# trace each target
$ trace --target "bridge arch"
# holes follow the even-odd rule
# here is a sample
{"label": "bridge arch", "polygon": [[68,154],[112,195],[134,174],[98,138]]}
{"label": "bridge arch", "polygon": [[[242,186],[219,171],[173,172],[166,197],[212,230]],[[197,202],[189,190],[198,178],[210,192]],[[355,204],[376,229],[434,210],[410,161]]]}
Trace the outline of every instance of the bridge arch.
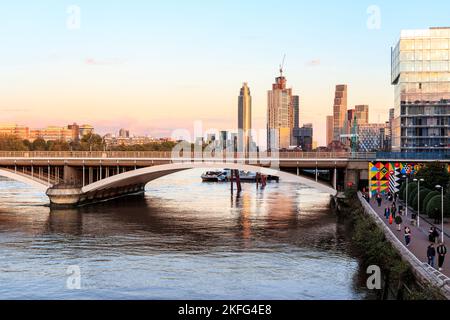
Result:
{"label": "bridge arch", "polygon": [[16,181],[21,182],[35,188],[41,192],[45,193],[49,187],[48,183],[33,177],[20,173],[5,169],[0,169],[0,176],[8,178]]}
{"label": "bridge arch", "polygon": [[336,195],[337,191],[330,186],[320,182],[300,176],[278,170],[256,166],[237,163],[211,162],[190,162],[188,163],[175,163],[164,165],[160,165],[143,168],[123,173],[103,179],[94,183],[84,186],[81,191],[84,194],[115,188],[119,188],[134,185],[144,185],[154,180],[174,173],[191,169],[200,168],[204,169],[208,168],[221,169],[225,168],[248,171],[269,175],[276,176],[284,181],[297,183],[305,185],[331,195]]}

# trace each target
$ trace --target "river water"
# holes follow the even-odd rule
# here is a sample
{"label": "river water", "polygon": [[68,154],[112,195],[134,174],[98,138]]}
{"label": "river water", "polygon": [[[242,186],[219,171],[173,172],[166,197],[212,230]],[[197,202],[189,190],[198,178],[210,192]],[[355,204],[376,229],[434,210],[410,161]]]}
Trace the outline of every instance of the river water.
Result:
{"label": "river water", "polygon": [[362,286],[358,261],[353,255],[345,229],[329,209],[329,196],[309,188],[287,183],[271,183],[263,190],[257,190],[255,184],[244,184],[241,196],[231,196],[229,184],[202,183],[200,177],[201,171],[192,170],[165,177],[147,185],[145,197],[125,198],[111,202],[69,210],[49,210],[46,196],[22,184],[8,180],[0,180],[0,299],[276,299],[366,299],[368,294]]}

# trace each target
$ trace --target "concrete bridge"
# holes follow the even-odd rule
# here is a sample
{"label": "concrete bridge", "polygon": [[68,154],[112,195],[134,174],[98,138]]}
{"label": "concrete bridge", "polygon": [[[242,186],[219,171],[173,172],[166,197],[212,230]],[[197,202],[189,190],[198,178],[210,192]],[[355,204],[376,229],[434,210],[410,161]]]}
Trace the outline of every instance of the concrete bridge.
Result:
{"label": "concrete bridge", "polygon": [[[106,200],[125,195],[143,192],[146,184],[151,181],[173,173],[195,168],[224,168],[251,171],[267,175],[278,176],[282,180],[306,185],[332,195],[336,194],[337,190],[349,184],[358,185],[368,179],[368,162],[376,160],[376,153],[330,153],[326,152],[314,153],[295,152],[277,153],[262,153],[246,154],[234,153],[227,155],[219,154],[156,152],[31,152],[2,151],[0,155],[0,175],[15,180],[34,186],[48,195],[52,206],[72,206]],[[327,171],[328,182],[319,178],[319,172]]]}

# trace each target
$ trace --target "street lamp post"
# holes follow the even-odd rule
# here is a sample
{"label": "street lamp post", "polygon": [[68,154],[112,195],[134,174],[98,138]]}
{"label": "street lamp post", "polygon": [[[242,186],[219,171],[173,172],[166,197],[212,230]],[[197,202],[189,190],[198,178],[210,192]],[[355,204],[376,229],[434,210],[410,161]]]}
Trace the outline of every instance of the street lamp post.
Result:
{"label": "street lamp post", "polygon": [[444,243],[444,189],[442,186],[438,185],[436,187],[437,189],[441,189],[441,231],[442,243]]}
{"label": "street lamp post", "polygon": [[420,182],[424,182],[426,180],[422,179],[415,179],[412,181],[414,181],[418,183],[418,200],[417,217],[417,227],[420,227]]}
{"label": "street lamp post", "polygon": [[408,176],[405,175],[402,177],[406,179],[406,201],[405,216],[408,217],[408,184],[409,180]]}

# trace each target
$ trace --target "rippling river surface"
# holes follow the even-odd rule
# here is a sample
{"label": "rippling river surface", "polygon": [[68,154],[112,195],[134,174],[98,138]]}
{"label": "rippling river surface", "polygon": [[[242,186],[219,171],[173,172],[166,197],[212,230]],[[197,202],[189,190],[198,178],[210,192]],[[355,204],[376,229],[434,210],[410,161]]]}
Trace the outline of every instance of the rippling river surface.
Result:
{"label": "rippling river surface", "polygon": [[[358,260],[353,256],[343,227],[329,209],[329,196],[303,186],[285,183],[271,183],[263,190],[257,190],[255,184],[245,184],[240,197],[230,195],[230,184],[214,184],[202,183],[200,177],[201,171],[192,170],[165,177],[147,185],[145,197],[124,198],[113,202],[67,210],[49,210],[46,196],[22,184],[8,180],[0,180],[0,299],[366,299],[368,294],[360,285]],[[72,289],[76,274],[68,275],[68,269],[81,271],[81,289]]]}

